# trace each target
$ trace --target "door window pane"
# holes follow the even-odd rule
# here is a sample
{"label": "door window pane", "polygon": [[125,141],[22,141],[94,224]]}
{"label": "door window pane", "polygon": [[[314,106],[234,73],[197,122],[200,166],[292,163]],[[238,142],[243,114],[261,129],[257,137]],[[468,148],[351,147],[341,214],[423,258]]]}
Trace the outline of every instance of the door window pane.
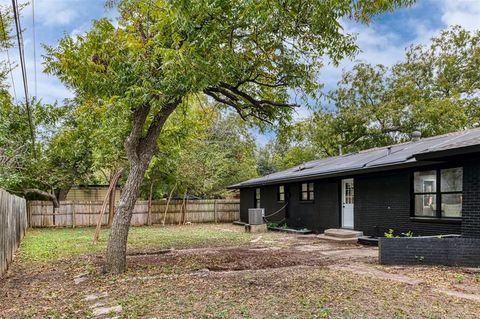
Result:
{"label": "door window pane", "polygon": [[463,187],[463,170],[460,166],[460,168],[455,168],[445,169],[441,170],[441,191],[444,192],[461,192]]}
{"label": "door window pane", "polygon": [[422,195],[415,195],[415,215],[417,216],[434,217],[436,216],[436,195],[432,194],[426,194]]}
{"label": "door window pane", "polygon": [[345,182],[344,186],[345,188],[345,194],[344,192],[345,199],[344,197],[345,204],[353,204],[354,202],[354,187],[352,182]]}
{"label": "door window pane", "polygon": [[442,194],[442,205],[441,203],[442,211],[442,217],[461,217],[462,215],[462,194]]}
{"label": "door window pane", "polygon": [[419,193],[436,192],[436,171],[434,170],[430,171],[415,172],[414,175],[414,191],[415,193]]}

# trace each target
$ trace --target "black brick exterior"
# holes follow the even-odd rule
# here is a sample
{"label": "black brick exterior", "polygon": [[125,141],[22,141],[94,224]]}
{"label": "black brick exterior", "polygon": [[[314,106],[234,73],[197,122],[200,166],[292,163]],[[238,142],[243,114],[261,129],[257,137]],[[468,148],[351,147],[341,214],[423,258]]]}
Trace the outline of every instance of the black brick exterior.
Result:
{"label": "black brick exterior", "polygon": [[459,266],[476,267],[480,266],[480,239],[476,238],[439,238],[435,237],[429,238],[380,238],[379,243],[379,262],[382,264],[431,264],[453,266]]}
{"label": "black brick exterior", "polygon": [[464,166],[463,189],[463,208],[462,215],[463,219],[462,224],[462,233],[463,237],[480,238],[480,163],[478,160],[474,162],[467,162]]}
{"label": "black brick exterior", "polygon": [[[411,231],[418,236],[423,236],[445,234],[460,234],[467,238],[480,238],[480,159],[467,160],[458,158],[445,160],[443,167],[449,163],[455,166],[464,166],[463,187],[463,220],[428,219],[412,218],[412,175],[415,168],[408,168],[384,172],[350,176],[344,178],[354,178],[355,195],[354,210],[354,228],[363,232],[367,235],[383,236],[384,232],[391,228],[397,233]],[[300,202],[300,182],[285,184],[289,204],[286,210],[268,219],[272,222],[277,222],[285,219],[290,227],[297,228],[306,228],[319,232],[329,228],[341,228],[340,184],[342,178],[315,180],[315,200],[311,202]],[[261,205],[265,210],[267,215],[279,210],[284,204],[277,201],[277,185],[261,186]],[[248,208],[254,207],[254,188],[241,189],[241,206],[240,213],[241,221],[247,222],[248,216]]]}
{"label": "black brick exterior", "polygon": [[[285,221],[289,227],[298,228],[307,228],[316,232],[323,232],[326,228],[339,228],[339,188],[337,180],[323,180],[314,182],[315,197],[314,201],[305,202],[300,200],[300,191],[301,183],[281,184],[285,186],[288,204],[285,209],[274,216],[267,218],[269,222],[274,222]],[[265,213],[267,216],[282,208],[286,204],[277,201],[277,185],[261,187],[261,207],[265,209]],[[253,207],[254,203],[254,188],[248,188],[246,189],[241,189],[240,217],[242,222],[248,222],[248,209]]]}
{"label": "black brick exterior", "polygon": [[399,170],[401,171],[388,172],[371,175],[358,176],[354,178],[355,195],[354,218],[355,229],[363,231],[367,235],[382,236],[388,229],[392,229],[397,233],[412,231],[416,235],[460,234],[461,230],[461,225],[459,222],[455,223],[449,223],[442,220],[434,220],[422,221],[411,218],[411,213],[412,209],[411,202],[412,198],[411,187],[412,170]]}

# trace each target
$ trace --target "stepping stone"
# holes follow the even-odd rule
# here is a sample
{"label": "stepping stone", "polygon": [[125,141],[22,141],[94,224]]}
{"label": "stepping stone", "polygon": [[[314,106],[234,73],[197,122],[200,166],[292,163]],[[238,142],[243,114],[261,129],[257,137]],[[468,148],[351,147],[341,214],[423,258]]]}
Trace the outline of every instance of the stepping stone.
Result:
{"label": "stepping stone", "polygon": [[120,305],[115,305],[117,306],[105,307],[101,307],[93,309],[93,315],[95,316],[99,316],[106,315],[112,313],[118,313],[122,312],[122,306]]}
{"label": "stepping stone", "polygon": [[105,303],[98,302],[90,306],[91,309],[105,306]]}
{"label": "stepping stone", "polygon": [[88,295],[85,298],[86,301],[93,301],[98,299],[107,297],[108,295],[108,293],[104,292],[100,293],[96,293]]}
{"label": "stepping stone", "polygon": [[258,237],[252,240],[251,239],[251,243],[255,243],[259,241],[260,239],[261,241],[262,236],[258,236]]}
{"label": "stepping stone", "polygon": [[331,265],[327,267],[334,270],[348,271],[356,274],[368,276],[374,278],[386,280],[390,280],[410,285],[418,285],[423,283],[423,281],[418,279],[402,275],[388,273],[367,265]]}
{"label": "stepping stone", "polygon": [[74,282],[76,286],[77,285],[88,280],[88,278],[86,277],[81,277],[77,278],[74,278]]}
{"label": "stepping stone", "polygon": [[88,273],[84,272],[86,273],[82,273],[74,277],[74,281],[75,285],[77,285],[87,280],[88,280]]}

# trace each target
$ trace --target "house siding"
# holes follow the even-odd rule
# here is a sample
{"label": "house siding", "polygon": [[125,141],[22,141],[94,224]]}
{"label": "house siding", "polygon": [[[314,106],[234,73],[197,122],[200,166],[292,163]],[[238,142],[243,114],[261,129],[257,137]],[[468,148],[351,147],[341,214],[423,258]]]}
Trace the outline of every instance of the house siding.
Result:
{"label": "house siding", "polygon": [[300,201],[300,193],[301,183],[295,183],[290,186],[289,217],[286,222],[290,227],[299,228],[307,228],[316,232],[323,232],[326,228],[339,228],[339,201],[338,192],[339,188],[337,180],[323,181],[314,181],[314,188],[315,196],[314,201]]}
{"label": "house siding", "polygon": [[354,178],[355,196],[355,210],[354,225],[356,230],[361,230],[367,235],[383,236],[384,232],[389,229],[393,229],[397,233],[412,231],[416,235],[459,234],[462,226],[458,223],[446,223],[443,221],[413,221],[411,218],[411,169],[372,175],[358,176]]}
{"label": "house siding", "polygon": [[480,164],[477,159],[475,162],[467,162],[464,166],[463,189],[462,228],[462,236],[469,238],[480,238]]}
{"label": "house siding", "polygon": [[248,221],[248,209],[254,207],[254,193],[255,189],[253,188],[245,188],[240,190],[240,221],[247,223]]}
{"label": "house siding", "polygon": [[[275,215],[267,218],[268,222],[279,222],[285,220],[289,227],[298,228],[307,228],[316,232],[321,232],[327,228],[339,228],[339,212],[338,181],[334,180],[327,181],[315,181],[314,184],[315,197],[314,201],[300,201],[300,191],[301,183],[279,184],[285,186],[288,206]],[[261,191],[261,207],[265,209],[265,213],[267,216],[281,209],[286,204],[277,201],[277,189],[278,185],[260,187]],[[240,190],[241,196],[240,212],[241,221],[248,222],[248,208],[253,208],[254,188],[246,188]]]}
{"label": "house siding", "polygon": [[[389,229],[393,229],[396,234],[411,231],[416,235],[461,234],[463,224],[438,220],[419,221],[411,219],[411,178],[414,168],[388,172],[351,176],[354,180],[355,195],[354,200],[354,229],[362,231],[367,235],[382,236]],[[288,202],[288,217],[283,210],[278,214],[269,218],[268,222],[278,222],[285,218],[289,227],[296,228],[308,228],[318,233],[330,228],[341,228],[340,186],[341,178],[314,181],[315,187],[315,200],[310,202],[300,202],[300,192],[301,182],[285,184],[287,194]],[[471,237],[480,236],[480,172],[480,165],[471,163],[464,167],[464,231]],[[269,215],[281,208],[285,204],[277,202],[277,185],[261,186],[261,207],[265,209],[265,214]],[[248,222],[248,208],[253,208],[255,188],[242,188],[241,193],[241,221]]]}

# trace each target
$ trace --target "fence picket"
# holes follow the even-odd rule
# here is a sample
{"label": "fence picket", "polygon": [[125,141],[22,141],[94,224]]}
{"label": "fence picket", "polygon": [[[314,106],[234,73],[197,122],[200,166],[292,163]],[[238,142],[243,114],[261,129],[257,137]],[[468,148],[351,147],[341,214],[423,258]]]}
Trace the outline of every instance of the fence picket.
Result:
{"label": "fence picket", "polygon": [[28,222],[27,221],[27,212],[26,201],[22,198],[12,195],[3,190],[0,189],[0,276],[5,272],[12,261],[15,253],[20,244],[20,242],[24,237]]}
{"label": "fence picket", "polygon": [[[43,201],[30,201],[31,227],[78,227],[95,226],[98,215],[102,202],[83,202],[61,201],[60,207],[55,215],[57,219],[62,221],[53,226],[52,219],[52,203]],[[185,213],[185,221],[194,223],[211,222],[232,222],[239,219],[240,211],[240,201],[237,199],[215,199],[210,200],[188,200],[188,209]],[[148,201],[137,201],[133,214],[131,224],[137,226],[148,225]],[[177,224],[181,222],[182,218],[182,200],[171,200],[166,218],[166,224]],[[167,202],[166,200],[152,201],[151,216],[151,220],[153,224],[158,224],[162,222]],[[108,218],[102,218],[102,225],[107,225]]]}

